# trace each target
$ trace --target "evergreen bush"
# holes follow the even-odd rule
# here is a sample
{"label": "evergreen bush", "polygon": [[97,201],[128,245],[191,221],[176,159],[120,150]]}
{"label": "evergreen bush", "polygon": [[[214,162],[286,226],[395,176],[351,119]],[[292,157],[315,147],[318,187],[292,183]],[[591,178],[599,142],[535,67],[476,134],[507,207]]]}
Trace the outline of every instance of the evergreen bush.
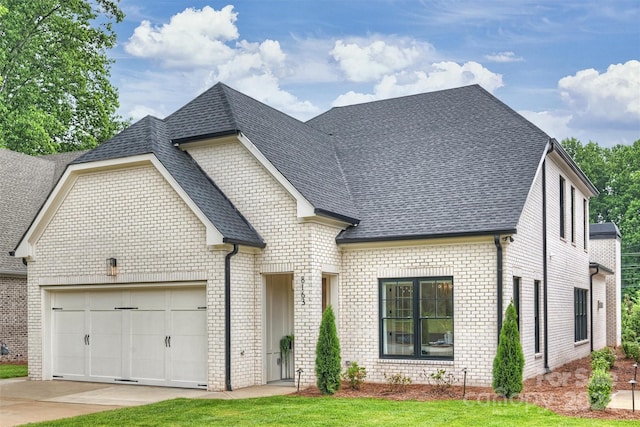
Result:
{"label": "evergreen bush", "polygon": [[360,390],[361,386],[364,382],[367,375],[366,368],[364,367],[360,367],[357,362],[353,361],[348,367],[342,376],[343,378],[348,384],[351,389]]}
{"label": "evergreen bush", "polygon": [[316,347],[316,356],[315,371],[317,379],[317,385],[322,393],[331,395],[340,389],[341,363],[340,346],[335,323],[335,316],[332,308],[329,304],[325,310],[322,316],[318,340]]}
{"label": "evergreen bush", "polygon": [[514,397],[522,391],[523,385],[523,379],[524,357],[520,341],[517,320],[517,314],[512,301],[507,308],[505,318],[501,329],[497,353],[493,362],[493,379],[492,386],[495,392],[500,395],[509,398]]}
{"label": "evergreen bush", "polygon": [[611,395],[613,383],[612,376],[608,371],[601,369],[597,369],[592,372],[588,385],[588,399],[592,409],[601,410],[605,410],[611,399]]}
{"label": "evergreen bush", "polygon": [[614,367],[616,358],[615,352],[612,348],[608,347],[601,348],[603,349],[593,351],[591,354],[592,367],[595,359],[601,359],[607,362],[607,371]]}

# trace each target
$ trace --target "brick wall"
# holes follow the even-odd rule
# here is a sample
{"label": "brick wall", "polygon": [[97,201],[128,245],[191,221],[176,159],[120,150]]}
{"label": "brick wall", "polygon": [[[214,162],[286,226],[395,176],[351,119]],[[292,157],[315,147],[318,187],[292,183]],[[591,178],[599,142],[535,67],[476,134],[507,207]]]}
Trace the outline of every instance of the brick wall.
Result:
{"label": "brick wall", "polygon": [[[463,367],[468,369],[468,384],[488,385],[491,381],[491,369],[497,341],[496,316],[496,249],[491,237],[475,243],[427,244],[410,247],[384,248],[352,248],[344,244],[342,262],[341,305],[342,355],[344,361],[356,361],[367,368],[370,381],[384,382],[384,373],[391,374],[401,373],[412,378],[415,383],[426,383],[428,374],[443,368],[460,378]],[[455,350],[453,361],[401,360],[380,358],[379,327],[379,278],[421,277],[426,276],[453,276]]]}
{"label": "brick wall", "polygon": [[27,343],[27,281],[25,277],[10,277],[0,276],[0,340],[6,344],[10,352],[8,355],[0,355],[0,363],[11,362],[22,362],[26,363],[28,354]]}
{"label": "brick wall", "polygon": [[606,293],[607,330],[606,335],[606,341],[608,346],[617,346],[621,345],[621,267],[620,263],[621,249],[621,243],[619,238],[612,238],[610,239],[598,239],[590,240],[590,260],[598,263],[614,271],[614,275],[607,275],[605,279]]}

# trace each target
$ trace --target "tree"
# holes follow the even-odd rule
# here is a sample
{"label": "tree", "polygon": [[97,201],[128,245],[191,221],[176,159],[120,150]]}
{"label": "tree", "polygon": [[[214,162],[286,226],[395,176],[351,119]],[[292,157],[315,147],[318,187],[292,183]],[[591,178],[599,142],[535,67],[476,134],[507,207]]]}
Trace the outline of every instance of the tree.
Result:
{"label": "tree", "polygon": [[116,113],[118,106],[118,92],[109,81],[111,60],[105,52],[116,44],[116,35],[112,28],[113,22],[119,22],[125,17],[118,6],[119,0],[1,0],[0,43],[0,147],[31,154],[43,154],[92,148],[112,136],[124,127],[125,123]]}
{"label": "tree", "polygon": [[512,301],[506,310],[505,319],[501,329],[497,353],[493,362],[493,381],[492,386],[495,392],[502,396],[509,398],[513,397],[520,393],[523,387],[524,356],[520,342],[517,319],[517,314]]}
{"label": "tree", "polygon": [[562,141],[563,146],[600,192],[598,196],[590,200],[590,221],[594,223],[605,222],[614,222],[620,229],[622,236],[622,287],[625,294],[634,295],[636,290],[640,289],[640,139],[629,145],[620,144],[610,148],[600,146],[593,141],[583,146],[578,140],[571,138]]}
{"label": "tree", "polygon": [[318,340],[316,347],[316,358],[315,371],[317,379],[317,386],[323,394],[333,394],[340,389],[341,365],[340,347],[335,322],[335,316],[332,308],[329,304],[325,310],[322,316]]}

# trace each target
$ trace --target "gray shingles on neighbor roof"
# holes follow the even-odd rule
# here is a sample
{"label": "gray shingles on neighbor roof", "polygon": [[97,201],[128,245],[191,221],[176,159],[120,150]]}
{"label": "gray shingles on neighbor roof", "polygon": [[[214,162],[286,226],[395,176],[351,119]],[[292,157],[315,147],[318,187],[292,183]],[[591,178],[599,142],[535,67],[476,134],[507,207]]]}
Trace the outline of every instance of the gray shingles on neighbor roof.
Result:
{"label": "gray shingles on neighbor roof", "polygon": [[335,108],[309,121],[309,125],[334,136],[339,158],[356,205],[361,213],[361,225],[346,230],[337,239],[342,242],[505,232],[515,230],[549,137],[544,133],[480,87],[476,85],[460,88],[350,106]]}
{"label": "gray shingles on neighbor roof", "polygon": [[68,163],[85,152],[74,152],[36,157],[6,150],[0,148],[0,274],[26,274],[26,269],[21,260],[10,256],[9,252],[14,250],[24,232],[31,222],[53,187],[64,171]]}
{"label": "gray shingles on neighbor roof", "polygon": [[589,225],[589,238],[594,240],[601,239],[610,239],[621,238],[621,234],[618,228],[615,223],[609,222],[607,223],[595,223]]}

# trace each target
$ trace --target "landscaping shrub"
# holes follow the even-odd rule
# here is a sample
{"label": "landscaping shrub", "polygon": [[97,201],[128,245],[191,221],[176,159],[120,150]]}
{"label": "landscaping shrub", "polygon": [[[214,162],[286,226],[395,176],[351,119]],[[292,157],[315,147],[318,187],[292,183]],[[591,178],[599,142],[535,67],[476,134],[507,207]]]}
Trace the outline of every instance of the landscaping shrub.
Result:
{"label": "landscaping shrub", "polygon": [[386,382],[389,387],[389,391],[394,392],[405,392],[408,385],[412,383],[411,378],[399,373],[395,374],[390,374],[384,373],[384,377]]}
{"label": "landscaping shrub", "polygon": [[633,341],[622,342],[622,346],[625,357],[633,359],[636,363],[640,363],[640,343]]}
{"label": "landscaping shrub", "polygon": [[512,301],[506,311],[504,322],[501,329],[497,353],[493,362],[493,379],[492,386],[495,392],[500,395],[509,398],[514,397],[522,391],[523,385],[523,379],[524,357],[520,341],[517,320],[517,314]]}
{"label": "landscaping shrub", "polygon": [[341,365],[340,346],[335,323],[335,316],[332,308],[329,304],[325,310],[322,316],[318,340],[316,347],[316,356],[315,371],[317,378],[317,385],[322,393],[331,395],[338,391],[341,385],[340,377],[341,375]]}
{"label": "landscaping shrub", "polygon": [[607,370],[613,368],[615,364],[616,356],[615,351],[609,347],[605,347],[600,350],[596,350],[591,353],[592,369],[593,367],[593,362],[597,359],[603,360],[607,362]]}
{"label": "landscaping shrub", "polygon": [[598,357],[596,358],[592,358],[591,363],[591,370],[593,371],[600,370],[609,371],[610,367],[609,368],[609,363],[604,358]]}
{"label": "landscaping shrub", "polygon": [[605,410],[611,399],[611,395],[613,383],[612,376],[608,371],[601,369],[597,369],[592,372],[588,385],[588,398],[591,408],[597,410]]}
{"label": "landscaping shrub", "polygon": [[439,392],[443,392],[447,389],[451,387],[457,380],[453,374],[448,372],[444,369],[437,369],[437,371],[433,372],[428,375],[428,380],[429,384],[434,386],[435,390]]}
{"label": "landscaping shrub", "polygon": [[348,384],[351,389],[359,390],[365,379],[367,375],[366,368],[364,367],[360,367],[356,361],[351,363],[343,374],[342,377]]}

